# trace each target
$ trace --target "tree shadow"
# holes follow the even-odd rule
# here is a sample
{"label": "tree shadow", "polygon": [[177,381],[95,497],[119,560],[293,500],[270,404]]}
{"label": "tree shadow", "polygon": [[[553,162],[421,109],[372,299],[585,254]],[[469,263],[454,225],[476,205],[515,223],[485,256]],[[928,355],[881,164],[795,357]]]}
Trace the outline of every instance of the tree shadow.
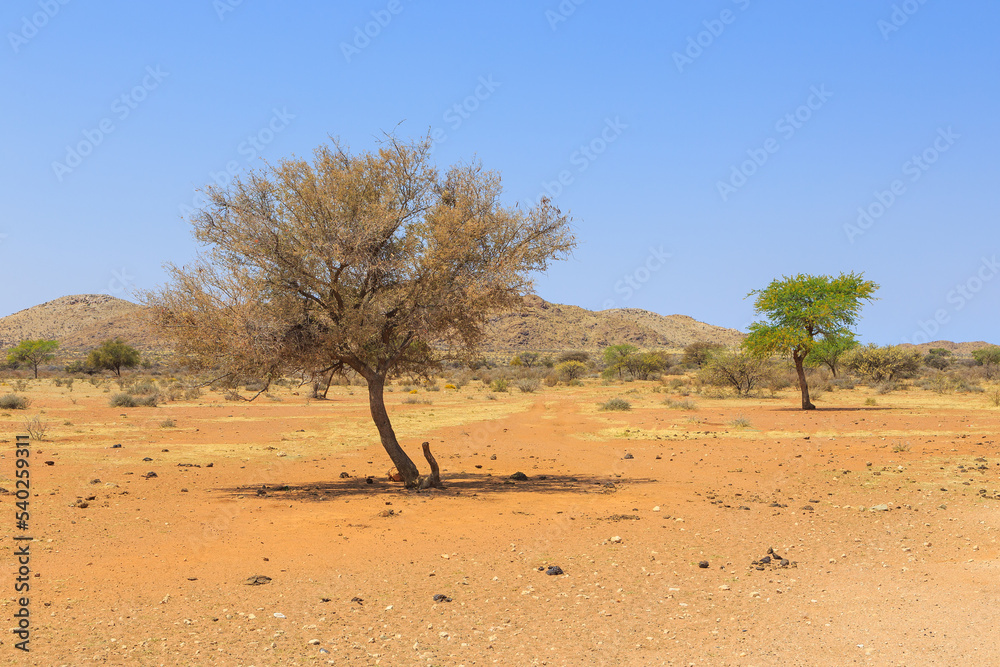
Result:
{"label": "tree shadow", "polygon": [[322,481],[293,485],[263,483],[213,489],[231,498],[253,498],[301,501],[317,501],[384,494],[433,496],[437,495],[448,496],[472,494],[543,493],[612,494],[623,484],[649,484],[658,481],[650,478],[618,478],[613,476],[561,475],[544,474],[531,476],[526,480],[513,480],[508,476],[490,476],[486,474],[458,473],[442,475],[443,489],[429,489],[425,490],[405,489],[401,483],[388,481],[383,477],[354,477],[330,481]]}
{"label": "tree shadow", "polygon": [[788,407],[774,408],[774,411],[781,412],[796,412],[808,414],[812,413],[835,412],[871,412],[895,409],[888,406],[868,406],[846,407],[822,407],[818,406],[813,410],[803,410],[800,408]]}

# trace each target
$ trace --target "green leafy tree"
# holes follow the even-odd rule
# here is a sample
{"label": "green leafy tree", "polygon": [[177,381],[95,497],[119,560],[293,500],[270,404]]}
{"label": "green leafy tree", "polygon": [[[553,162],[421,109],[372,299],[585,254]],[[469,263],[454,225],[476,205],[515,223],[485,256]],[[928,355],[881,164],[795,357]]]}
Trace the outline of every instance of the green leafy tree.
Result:
{"label": "green leafy tree", "polygon": [[749,353],[743,350],[717,352],[713,355],[704,367],[699,372],[699,376],[703,381],[716,386],[731,386],[739,396],[748,396],[770,379],[773,374],[772,364],[768,357]]}
{"label": "green leafy tree", "polygon": [[1000,346],[993,345],[985,348],[982,348],[972,351],[971,354],[977,365],[985,366],[990,365],[996,366],[1000,365]]}
{"label": "green leafy tree", "polygon": [[522,363],[525,368],[530,368],[539,364],[539,354],[534,352],[522,352],[519,356]]}
{"label": "green leafy tree", "polygon": [[611,345],[603,350],[602,355],[604,361],[606,365],[606,373],[609,375],[617,375],[620,380],[626,369],[625,362],[629,357],[638,352],[638,348],[629,344]]}
{"label": "green leafy tree", "polygon": [[8,352],[7,360],[10,365],[15,366],[26,365],[32,368],[37,380],[39,365],[54,358],[54,353],[60,344],[54,340],[37,339],[39,340],[23,340]]}
{"label": "green leafy tree", "polygon": [[[545,270],[551,261],[567,256],[575,244],[568,217],[544,197],[533,207],[505,205],[500,175],[476,163],[455,165],[441,174],[430,161],[431,140],[404,143],[389,135],[375,151],[355,154],[336,142],[316,149],[312,162],[294,157],[232,181],[224,188],[207,187],[207,206],[193,215],[194,236],[206,249],[190,267],[169,266],[170,284],[145,296],[151,318],[175,343],[177,350],[207,368],[220,368],[220,381],[232,385],[255,378],[267,383],[287,373],[340,373],[360,376],[367,383],[370,414],[384,448],[408,488],[440,486],[439,470],[426,444],[423,452],[432,472],[424,478],[398,442],[383,398],[387,378],[408,374],[427,374],[439,368],[445,355],[472,359],[482,339],[489,314],[519,306],[532,287],[531,276]],[[448,347],[447,353],[437,353],[434,345]]]}
{"label": "green leafy tree", "polygon": [[89,353],[87,360],[87,364],[95,369],[112,371],[117,377],[121,377],[121,370],[138,366],[141,361],[140,353],[120,339],[116,338],[112,340],[106,340],[100,346]]}
{"label": "green leafy tree", "polygon": [[788,354],[795,365],[801,392],[802,410],[815,409],[815,405],[810,401],[804,363],[817,344],[817,336],[832,338],[854,335],[851,329],[857,323],[863,300],[871,301],[878,285],[859,274],[849,273],[835,278],[827,275],[815,276],[801,274],[772,281],[768,287],[750,292],[747,297],[756,296],[754,304],[755,312],[765,316],[764,320],[751,324],[749,334],[743,343],[744,349],[759,356],[769,356],[777,353]]}
{"label": "green leafy tree", "polygon": [[816,367],[827,366],[836,379],[844,355],[859,344],[853,334],[839,336],[825,336],[817,341],[809,355],[805,361],[807,366]]}
{"label": "green leafy tree", "polygon": [[622,363],[632,378],[639,380],[645,380],[667,367],[669,364],[665,355],[659,352],[640,352],[628,356]]}

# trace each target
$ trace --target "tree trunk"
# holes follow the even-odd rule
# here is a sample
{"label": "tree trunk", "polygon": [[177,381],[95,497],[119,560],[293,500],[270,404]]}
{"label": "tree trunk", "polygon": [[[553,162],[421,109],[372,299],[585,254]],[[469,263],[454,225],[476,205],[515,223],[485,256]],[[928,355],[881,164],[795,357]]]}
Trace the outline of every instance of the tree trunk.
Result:
{"label": "tree trunk", "polygon": [[413,462],[400,446],[390,422],[384,403],[384,387],[385,377],[381,375],[376,375],[367,378],[369,393],[370,409],[373,420],[379,432],[381,442],[393,463],[400,474],[406,488],[417,488],[420,483],[419,471]]}
{"label": "tree trunk", "polygon": [[802,410],[808,410],[815,409],[815,405],[810,401],[808,388],[803,363],[805,355],[794,349],[792,354],[795,365],[801,391],[802,401]]}

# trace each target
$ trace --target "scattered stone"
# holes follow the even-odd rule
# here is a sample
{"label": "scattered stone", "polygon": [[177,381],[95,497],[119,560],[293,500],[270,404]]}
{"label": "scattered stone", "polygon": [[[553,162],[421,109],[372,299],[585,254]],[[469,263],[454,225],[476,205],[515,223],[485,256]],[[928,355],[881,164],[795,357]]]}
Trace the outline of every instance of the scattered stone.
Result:
{"label": "scattered stone", "polygon": [[150,462],[154,460],[150,457],[144,457],[142,460],[145,462]]}
{"label": "scattered stone", "polygon": [[889,508],[887,504],[880,504],[870,507],[871,511],[889,511]]}
{"label": "scattered stone", "polygon": [[163,453],[165,453],[169,452],[169,449],[161,449],[162,454]]}
{"label": "scattered stone", "polygon": [[350,478],[350,474],[345,471],[344,471],[340,473],[339,477],[342,479]]}
{"label": "scattered stone", "polygon": [[616,535],[617,536],[613,536],[610,540],[610,542],[615,543],[619,543],[623,542],[621,537]]}
{"label": "scattered stone", "polygon": [[626,453],[623,458],[626,460],[630,460],[634,459],[634,456],[630,453]]}
{"label": "scattered stone", "polygon": [[351,602],[354,602],[360,605],[363,605],[363,599],[359,597],[355,596],[356,597],[352,597]]}
{"label": "scattered stone", "polygon": [[790,565],[790,561],[787,559],[781,559],[779,564],[783,567],[787,567]]}
{"label": "scattered stone", "polygon": [[144,478],[154,478],[158,477],[157,473],[152,471],[150,471],[145,474],[141,476]]}
{"label": "scattered stone", "polygon": [[453,599],[443,594],[435,594],[432,599],[436,602],[451,602]]}
{"label": "scattered stone", "polygon": [[55,462],[51,460],[46,460],[48,461],[44,461],[44,464],[50,466],[54,466],[55,464]]}
{"label": "scattered stone", "polygon": [[731,587],[727,584],[723,584],[719,586],[720,591],[721,590],[726,591],[730,590]]}
{"label": "scattered stone", "polygon": [[276,612],[272,615],[276,618],[286,618],[286,617],[283,613],[277,612]]}
{"label": "scattered stone", "polygon": [[546,575],[552,576],[556,576],[564,574],[563,570],[559,566],[555,565],[550,565],[545,572]]}
{"label": "scattered stone", "polygon": [[772,559],[770,555],[767,555],[760,559],[760,563],[765,565],[770,563]]}
{"label": "scattered stone", "polygon": [[497,456],[498,455],[494,454],[490,456],[490,460],[493,461],[497,460]]}
{"label": "scattered stone", "polygon": [[528,476],[524,473],[519,471],[509,476],[511,480],[522,481],[528,481]]}
{"label": "scattered stone", "polygon": [[122,446],[119,442],[118,444],[113,444],[111,448],[122,448]]}
{"label": "scattered stone", "polygon": [[374,478],[371,476],[367,476],[365,482],[370,485],[373,484],[374,484]]}
{"label": "scattered stone", "polygon": [[660,512],[661,510],[660,506],[655,506],[652,511],[655,512]]}
{"label": "scattered stone", "polygon": [[308,641],[308,644],[313,645],[318,645],[320,644],[320,640],[316,639],[312,639]]}
{"label": "scattered stone", "polygon": [[698,567],[702,569],[706,569],[709,568],[709,562],[705,560],[703,560],[698,563]]}
{"label": "scattered stone", "polygon": [[98,478],[96,478],[90,481],[91,484],[100,484],[102,480]]}
{"label": "scattered stone", "polygon": [[810,512],[814,511],[814,508],[810,505],[805,505],[800,508],[804,511],[810,511]]}
{"label": "scattered stone", "polygon": [[255,575],[250,577],[246,580],[245,585],[250,585],[254,586],[267,584],[273,580],[269,577],[264,575]]}

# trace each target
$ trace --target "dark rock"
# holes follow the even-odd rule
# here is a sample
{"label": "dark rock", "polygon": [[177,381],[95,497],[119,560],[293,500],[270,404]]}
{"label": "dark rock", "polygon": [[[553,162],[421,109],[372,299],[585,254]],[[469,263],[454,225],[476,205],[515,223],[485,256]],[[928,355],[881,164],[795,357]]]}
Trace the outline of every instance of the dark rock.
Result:
{"label": "dark rock", "polygon": [[453,599],[443,594],[435,594],[432,599],[436,602],[451,602]]}
{"label": "dark rock", "polygon": [[804,505],[801,509],[805,511],[814,511],[814,509],[812,506],[808,505]]}
{"label": "dark rock", "polygon": [[546,575],[552,576],[556,576],[561,575],[564,573],[560,566],[554,565],[550,565],[545,572]]}
{"label": "dark rock", "polygon": [[117,444],[113,444],[111,448],[120,448],[123,446],[119,443]]}
{"label": "dark rock", "polygon": [[142,460],[145,462],[149,462],[154,460],[150,457],[144,457]]}
{"label": "dark rock", "polygon": [[153,472],[154,471],[150,471],[145,474],[141,477],[148,478],[154,478],[158,477],[157,473]]}
{"label": "dark rock", "polygon": [[271,582],[273,580],[269,577],[264,575],[255,575],[250,577],[246,580],[245,585],[250,585],[254,586],[259,585],[263,585]]}
{"label": "dark rock", "polygon": [[698,563],[698,567],[704,569],[710,568],[709,567],[709,562],[704,560],[703,560]]}
{"label": "dark rock", "polygon": [[791,562],[787,559],[781,559],[780,564],[783,567],[787,567],[790,563]]}
{"label": "dark rock", "polygon": [[91,484],[97,484],[101,483],[101,479],[97,478],[94,479],[90,481]]}
{"label": "dark rock", "polygon": [[343,479],[350,478],[350,474],[345,471],[344,471],[340,473],[340,478]]}
{"label": "dark rock", "polygon": [[352,597],[351,602],[355,602],[362,606],[363,602],[363,599],[359,597],[355,596],[356,597]]}
{"label": "dark rock", "polygon": [[511,480],[522,481],[528,481],[528,476],[522,472],[519,471],[509,476]]}
{"label": "dark rock", "polygon": [[772,560],[770,555],[761,558],[759,562],[762,564],[769,564]]}
{"label": "dark rock", "polygon": [[626,453],[623,458],[626,460],[629,460],[634,459],[634,456],[630,453]]}
{"label": "dark rock", "polygon": [[490,460],[493,461],[497,460],[497,456],[494,454],[490,456]]}
{"label": "dark rock", "polygon": [[45,461],[44,460],[44,464],[50,466],[54,466],[56,462],[49,460]]}
{"label": "dark rock", "polygon": [[374,484],[374,478],[370,476],[367,476],[365,482],[370,485],[373,484]]}

